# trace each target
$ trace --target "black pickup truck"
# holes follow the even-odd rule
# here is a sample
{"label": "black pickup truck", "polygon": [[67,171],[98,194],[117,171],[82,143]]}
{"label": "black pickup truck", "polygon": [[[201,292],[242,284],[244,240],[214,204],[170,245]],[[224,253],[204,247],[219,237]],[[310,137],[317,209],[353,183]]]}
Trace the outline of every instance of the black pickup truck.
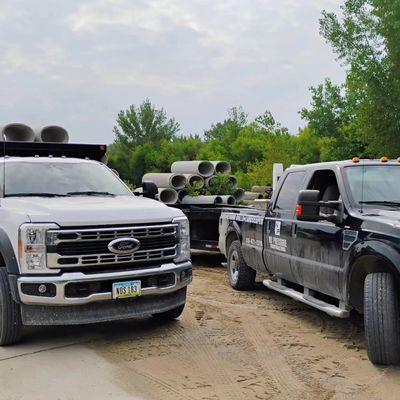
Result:
{"label": "black pickup truck", "polygon": [[228,210],[221,215],[219,230],[219,248],[227,257],[228,276],[231,286],[238,290],[250,289],[255,280],[256,272],[266,275],[263,285],[321,310],[332,316],[346,318],[353,309],[364,315],[365,332],[368,355],[373,364],[398,364],[400,360],[400,310],[399,306],[400,270],[400,161],[378,160],[360,160],[356,158],[352,160],[291,167],[286,170],[279,181],[267,211],[263,212],[252,209]]}

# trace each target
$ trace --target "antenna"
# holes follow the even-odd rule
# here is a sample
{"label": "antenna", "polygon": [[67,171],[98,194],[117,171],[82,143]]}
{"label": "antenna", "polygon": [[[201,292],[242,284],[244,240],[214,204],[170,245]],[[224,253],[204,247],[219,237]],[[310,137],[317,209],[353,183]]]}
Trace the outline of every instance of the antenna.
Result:
{"label": "antenna", "polygon": [[3,144],[3,175],[2,194],[4,198],[5,196],[5,189],[6,185],[5,182],[6,176],[5,171],[6,165],[5,161],[6,157],[6,141],[4,133],[2,134]]}
{"label": "antenna", "polygon": [[366,161],[362,160],[362,174],[361,191],[361,207],[360,212],[363,213],[364,203],[364,190],[365,172],[366,172],[365,167],[365,162]]}

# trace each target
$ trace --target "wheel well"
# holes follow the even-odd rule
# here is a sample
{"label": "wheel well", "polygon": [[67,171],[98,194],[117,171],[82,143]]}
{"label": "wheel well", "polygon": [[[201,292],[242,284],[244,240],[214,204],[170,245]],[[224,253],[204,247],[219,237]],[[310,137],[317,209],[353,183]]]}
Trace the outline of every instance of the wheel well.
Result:
{"label": "wheel well", "polygon": [[239,237],[236,231],[232,230],[228,233],[228,234],[226,238],[226,244],[225,242],[226,250],[226,254],[227,254],[230,247],[233,241],[238,240],[239,240]]}
{"label": "wheel well", "polygon": [[0,267],[5,266],[6,266],[4,258],[2,253],[0,251]]}
{"label": "wheel well", "polygon": [[363,312],[364,294],[364,282],[367,275],[371,273],[388,272],[394,275],[398,285],[400,281],[400,276],[399,272],[390,261],[382,257],[367,255],[359,258],[352,264],[349,284],[350,304],[353,307],[358,311],[362,313]]}

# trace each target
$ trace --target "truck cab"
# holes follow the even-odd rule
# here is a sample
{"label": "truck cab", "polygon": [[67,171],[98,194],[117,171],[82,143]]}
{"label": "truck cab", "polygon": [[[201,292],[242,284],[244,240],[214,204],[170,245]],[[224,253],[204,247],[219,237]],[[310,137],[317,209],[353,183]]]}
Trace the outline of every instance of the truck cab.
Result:
{"label": "truck cab", "polygon": [[287,169],[279,180],[266,213],[251,210],[222,214],[220,224],[220,245],[228,260],[228,274],[232,286],[237,289],[246,289],[252,286],[257,271],[268,276],[262,283],[268,287],[321,310],[332,316],[347,318],[352,309],[364,314],[368,355],[373,362],[384,364],[398,363],[400,359],[400,337],[398,296],[400,280],[400,188],[398,184],[400,176],[400,165],[399,161],[379,160],[355,160],[296,166]]}
{"label": "truck cab", "polygon": [[55,325],[82,324],[152,315],[160,319],[172,319],[180,316],[186,301],[186,288],[192,279],[187,219],[180,210],[170,208],[146,196],[135,196],[113,171],[101,162],[106,152],[106,146],[45,143],[2,142],[0,149],[0,345],[12,344],[18,341],[25,325]]}

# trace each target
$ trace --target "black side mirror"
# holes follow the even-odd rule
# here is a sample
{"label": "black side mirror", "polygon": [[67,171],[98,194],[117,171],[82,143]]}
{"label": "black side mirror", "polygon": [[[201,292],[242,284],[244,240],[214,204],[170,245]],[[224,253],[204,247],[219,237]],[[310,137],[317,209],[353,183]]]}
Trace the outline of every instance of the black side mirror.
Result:
{"label": "black side mirror", "polygon": [[[317,201],[320,197],[320,192],[317,190],[303,190],[299,192],[298,201],[296,207],[296,216],[298,220],[314,222],[322,220],[326,220],[337,224],[342,223],[344,215],[343,205],[342,201]],[[336,213],[330,214],[325,215],[320,212],[321,207],[323,207],[337,211]]]}
{"label": "black side mirror", "polygon": [[143,189],[142,193],[143,197],[149,198],[155,200],[158,193],[158,188],[156,184],[150,181],[147,181],[142,183],[142,189]]}

